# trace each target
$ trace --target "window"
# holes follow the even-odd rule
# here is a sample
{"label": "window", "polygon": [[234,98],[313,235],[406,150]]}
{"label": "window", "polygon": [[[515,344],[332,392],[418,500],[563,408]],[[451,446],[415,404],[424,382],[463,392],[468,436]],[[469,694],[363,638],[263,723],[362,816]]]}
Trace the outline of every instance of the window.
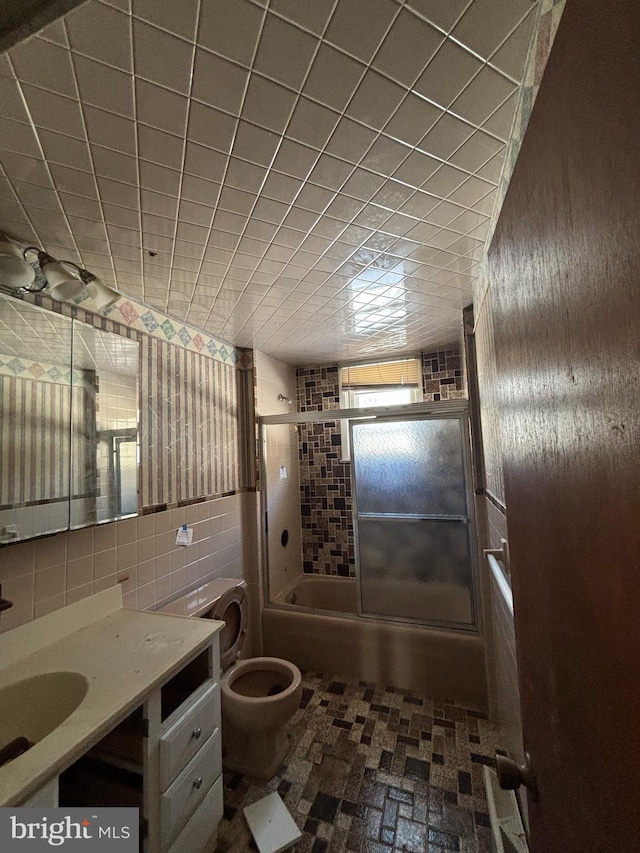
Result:
{"label": "window", "polygon": [[[422,401],[421,373],[420,358],[399,360],[341,367],[339,371],[341,408],[370,408],[396,406]],[[342,459],[347,462],[350,458],[349,429],[349,420],[341,420],[341,429]]]}

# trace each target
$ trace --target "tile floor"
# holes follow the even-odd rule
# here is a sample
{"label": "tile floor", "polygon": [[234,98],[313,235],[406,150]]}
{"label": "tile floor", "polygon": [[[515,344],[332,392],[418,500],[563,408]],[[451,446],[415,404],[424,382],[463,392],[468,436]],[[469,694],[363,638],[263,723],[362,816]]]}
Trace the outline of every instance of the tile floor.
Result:
{"label": "tile floor", "polygon": [[499,734],[482,710],[463,707],[455,702],[434,701],[403,691],[361,682],[345,682],[314,674],[304,676],[302,702],[290,725],[291,749],[273,780],[265,783],[225,772],[225,816],[220,826],[217,853],[238,853],[255,849],[241,809],[277,789],[304,834],[293,850],[308,853],[341,853],[348,850],[364,853],[443,853],[448,850],[463,853],[490,853],[490,834],[481,765],[493,765]]}

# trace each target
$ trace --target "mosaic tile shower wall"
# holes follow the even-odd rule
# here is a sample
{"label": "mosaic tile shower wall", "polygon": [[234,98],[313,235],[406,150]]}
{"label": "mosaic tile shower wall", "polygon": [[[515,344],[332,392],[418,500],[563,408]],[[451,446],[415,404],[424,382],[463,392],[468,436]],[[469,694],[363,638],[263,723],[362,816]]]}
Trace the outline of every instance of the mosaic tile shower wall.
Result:
{"label": "mosaic tile shower wall", "polygon": [[[355,577],[354,536],[352,518],[350,463],[342,462],[340,421],[299,424],[300,481],[303,569],[304,573],[312,573]],[[297,369],[298,407],[300,412],[335,410],[340,406],[338,369],[336,365],[328,367]]]}
{"label": "mosaic tile shower wall", "polygon": [[461,353],[456,349],[448,349],[435,352],[422,354],[422,366],[423,398],[424,402],[433,402],[467,398]]}
{"label": "mosaic tile shower wall", "polygon": [[[340,421],[321,424],[301,424],[299,428],[300,478],[303,560],[303,572],[355,577],[355,562],[350,463],[342,461],[342,442]],[[421,354],[423,397],[425,402],[467,398],[462,355],[456,348]],[[339,368],[334,365],[326,367],[297,369],[298,408],[300,412],[336,410],[340,407]]]}

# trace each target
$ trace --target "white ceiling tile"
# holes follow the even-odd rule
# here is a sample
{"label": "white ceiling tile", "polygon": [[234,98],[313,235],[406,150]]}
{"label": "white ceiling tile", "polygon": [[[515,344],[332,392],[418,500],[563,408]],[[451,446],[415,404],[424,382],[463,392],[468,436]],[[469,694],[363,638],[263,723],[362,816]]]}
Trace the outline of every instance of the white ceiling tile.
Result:
{"label": "white ceiling tile", "polygon": [[59,45],[68,48],[69,44],[63,20],[62,19],[58,19],[49,24],[37,33],[38,38],[41,38]]}
{"label": "white ceiling tile", "polygon": [[474,0],[453,30],[452,35],[487,60],[496,48],[525,14],[530,10],[533,4],[532,0]]}
{"label": "white ceiling tile", "polygon": [[438,49],[444,38],[443,34],[403,9],[395,20],[388,34],[384,40],[373,61],[373,65],[404,85],[411,86]]}
{"label": "white ceiling tile", "polygon": [[442,115],[443,111],[438,107],[413,94],[409,93],[384,129],[385,133],[412,146],[416,145]]}
{"label": "white ceiling tile", "polygon": [[80,140],[50,131],[42,129],[39,133],[39,138],[47,161],[64,165],[88,172],[93,172],[93,166],[87,141]]}
{"label": "white ceiling tile", "polygon": [[[174,196],[177,196],[180,188],[180,172],[168,168],[162,165],[153,163],[149,161],[139,160],[139,164],[140,186],[144,188]],[[204,168],[204,161],[198,161],[198,164]]]}
{"label": "white ceiling tile", "polygon": [[143,212],[169,218],[175,217],[178,206],[177,198],[152,191],[143,188],[140,193],[140,207]]}
{"label": "white ceiling tile", "polygon": [[31,125],[9,120],[0,115],[0,150],[11,152],[37,158],[41,156],[40,146],[34,129]]}
{"label": "white ceiling tile", "polygon": [[216,3],[206,2],[202,4],[198,39],[199,43],[221,55],[247,66],[251,63],[257,42],[264,12],[245,0],[216,0]]}
{"label": "white ceiling tile", "polygon": [[412,151],[397,169],[394,174],[395,178],[418,188],[440,167],[441,161],[419,151]]}
{"label": "white ceiling tile", "polygon": [[137,210],[123,207],[107,203],[106,204],[103,199],[102,208],[104,216],[106,222],[126,228],[139,228],[139,214]]}
{"label": "white ceiling tile", "polygon": [[475,172],[477,176],[492,182],[497,185],[499,183],[505,158],[505,150],[503,149],[488,161]]}
{"label": "white ceiling tile", "polygon": [[192,97],[203,102],[236,115],[240,114],[247,79],[249,74],[247,70],[202,49],[196,48],[192,92]]}
{"label": "white ceiling tile", "polygon": [[492,189],[492,185],[478,178],[472,176],[455,191],[450,195],[449,200],[468,207],[472,207]]}
{"label": "white ceiling tile", "polygon": [[377,130],[381,130],[398,107],[405,95],[404,89],[376,72],[369,70],[365,74],[357,90],[346,111],[348,115]]}
{"label": "white ceiling tile", "polygon": [[91,143],[114,149],[126,154],[135,155],[136,151],[135,128],[135,123],[129,119],[88,105],[83,108],[87,129],[88,138]]}
{"label": "white ceiling tile", "polygon": [[71,231],[74,235],[74,237],[81,236],[89,237],[103,241],[107,241],[107,234],[103,222],[81,217],[68,216],[67,218]]}
{"label": "white ceiling tile", "polygon": [[489,67],[485,66],[451,105],[451,110],[476,125],[482,124],[515,90],[515,85],[505,77]]}
{"label": "white ceiling tile", "polygon": [[442,45],[419,78],[414,87],[417,92],[444,107],[448,107],[454,99],[470,81],[483,65],[479,60],[454,42],[447,40]]}
{"label": "white ceiling tile", "polygon": [[517,90],[513,95],[486,120],[482,126],[482,128],[506,141],[509,139],[512,124],[515,111],[517,104]]}
{"label": "white ceiling tile", "polygon": [[152,82],[184,94],[189,92],[192,67],[193,49],[187,42],[135,18],[133,24],[133,32],[135,48],[135,58],[134,69],[136,74]]}
{"label": "white ceiling tile", "polygon": [[[100,198],[103,203],[126,207],[136,210],[139,206],[139,196],[137,188],[126,184],[117,182],[104,178],[98,177],[97,180]],[[59,180],[54,173],[54,179]],[[54,167],[57,169],[61,167]]]}
{"label": "white ceiling tile", "polygon": [[91,145],[91,155],[96,174],[105,177],[131,184],[137,184],[138,174],[137,162],[135,158],[110,149],[103,148],[96,145]]}
{"label": "white ceiling tile", "polygon": [[301,188],[301,180],[272,171],[268,175],[262,191],[265,196],[282,202],[287,204],[291,204]]}
{"label": "white ceiling tile", "polygon": [[305,94],[341,112],[345,107],[356,89],[366,69],[363,65],[326,44],[321,44],[313,62],[309,75],[304,86]]}
{"label": "white ceiling tile", "polygon": [[344,115],[339,121],[326,147],[328,153],[354,164],[358,163],[376,138],[376,132],[357,123],[348,118]]}
{"label": "white ceiling tile", "polygon": [[370,61],[398,11],[398,7],[389,0],[367,0],[365,8],[360,0],[342,0],[338,3],[325,36],[327,40],[365,62]]}
{"label": "white ceiling tile", "polygon": [[246,162],[234,157],[230,157],[225,178],[225,185],[256,194],[262,185],[266,174],[265,168],[251,163]]}
{"label": "white ceiling tile", "polygon": [[145,124],[156,127],[177,135],[183,135],[185,131],[188,100],[183,96],[137,77],[136,82],[136,106],[137,120]]}
{"label": "white ceiling tile", "polygon": [[293,140],[284,138],[277,152],[275,160],[273,162],[273,168],[282,173],[303,179],[307,177],[319,157],[318,151]]}
{"label": "white ceiling tile", "polygon": [[422,185],[422,189],[444,199],[467,179],[469,174],[448,164],[444,164]]}
{"label": "white ceiling tile", "polygon": [[361,162],[361,166],[386,176],[392,174],[400,164],[409,154],[411,149],[402,145],[396,141],[383,137],[379,137],[371,147]]}
{"label": "white ceiling tile", "polygon": [[175,229],[175,224],[174,220],[147,213],[143,211],[141,215],[142,226],[144,231],[150,234],[157,234],[164,237],[173,237]]}
{"label": "white ceiling tile", "polygon": [[473,133],[474,128],[455,117],[449,114],[444,114],[419,144],[420,149],[427,153],[443,159],[448,159],[453,152]]}
{"label": "white ceiling tile", "polygon": [[338,190],[346,180],[353,170],[352,165],[328,154],[322,154],[316,164],[309,177],[310,181],[328,189]]}
{"label": "white ceiling tile", "polygon": [[198,177],[202,177],[214,181],[220,181],[223,176],[227,158],[224,154],[209,148],[188,141],[186,146],[185,165],[185,171]]}
{"label": "white ceiling tile", "polygon": [[303,27],[318,35],[322,34],[329,19],[334,4],[332,0],[313,0],[313,2],[300,2],[300,0],[272,0],[269,9],[283,16],[290,21]]}
{"label": "white ceiling tile", "polygon": [[296,200],[296,204],[301,207],[315,213],[322,213],[335,196],[334,191],[309,183],[305,183]]}
{"label": "white ceiling tile", "polygon": [[17,81],[7,77],[0,77],[0,104],[2,104],[2,115],[5,119],[9,119],[22,122],[29,122],[29,116],[25,107]]}
{"label": "white ceiling tile", "polygon": [[188,138],[193,141],[215,149],[226,154],[230,151],[232,145],[237,124],[237,119],[209,106],[196,102],[192,102],[189,113]]}
{"label": "white ceiling tile", "polygon": [[220,184],[187,174],[184,174],[182,183],[181,194],[183,198],[202,204],[214,206],[216,203],[220,188]]}
{"label": "white ceiling tile", "polygon": [[33,86],[22,84],[22,88],[29,112],[36,127],[42,127],[64,133],[79,138],[85,138],[84,124],[80,104],[75,100],[55,94]]}
{"label": "white ceiling tile", "polygon": [[132,75],[106,65],[99,63],[80,55],[74,55],[74,63],[80,98],[85,103],[133,118],[134,114],[133,97],[133,79]]}
{"label": "white ceiling tile", "polygon": [[313,58],[317,43],[317,39],[275,16],[267,15],[254,64],[254,69],[296,90],[300,89]]}
{"label": "white ceiling tile", "polygon": [[89,198],[97,198],[95,183],[95,179],[93,175],[57,164],[50,164],[50,170],[57,189],[63,192],[67,192]]}
{"label": "white ceiling tile", "polygon": [[391,210],[399,210],[402,206],[415,192],[413,188],[393,180],[387,180],[380,190],[376,193],[372,200],[376,203]]}
{"label": "white ceiling tile", "polygon": [[469,171],[475,171],[489,159],[504,147],[504,143],[481,131],[476,131],[467,141],[463,143],[453,155],[449,158],[452,163]]}
{"label": "white ceiling tile", "polygon": [[450,201],[457,192],[456,190],[449,200],[443,201],[433,208],[428,214],[426,218],[431,223],[439,225],[443,227],[448,225],[459,216],[463,209],[460,205],[463,203],[460,199],[456,199],[456,203]]}
{"label": "white ceiling tile", "polygon": [[339,119],[339,114],[323,106],[301,96],[296,106],[287,130],[288,135],[297,141],[315,148],[322,150],[333,131]]}
{"label": "white ceiling tile", "polygon": [[38,230],[41,228],[49,228],[63,231],[68,229],[67,219],[59,206],[57,211],[46,210],[25,204],[24,208],[33,226]]}
{"label": "white ceiling tile", "polygon": [[[54,211],[60,211],[60,202],[57,195],[53,189],[42,187],[32,184],[28,184],[13,180],[13,188],[23,204]],[[2,178],[2,186],[3,190],[2,194],[4,198],[16,199],[14,193],[11,189],[7,178]]]}
{"label": "white ceiling tile", "polygon": [[352,174],[345,183],[340,191],[361,200],[368,201],[378,192],[385,182],[384,178],[371,172],[357,168]]}
{"label": "white ceiling tile", "polygon": [[220,194],[217,205],[219,209],[225,210],[244,216],[248,216],[252,209],[256,199],[254,194],[242,191],[228,186],[224,186]]}
{"label": "white ceiling tile", "polygon": [[100,3],[83,4],[65,17],[65,25],[72,50],[90,56],[128,72],[132,72],[132,50],[130,20],[128,16],[113,8]]}
{"label": "white ceiling tile", "polygon": [[143,159],[166,166],[173,169],[180,170],[182,166],[182,162],[184,143],[183,139],[168,134],[160,130],[143,125],[138,125],[138,156]]}
{"label": "white ceiling tile", "polygon": [[521,77],[535,22],[535,10],[533,9],[491,57],[491,63],[518,81]]}
{"label": "white ceiling tile", "polygon": [[293,110],[296,98],[293,92],[256,74],[252,74],[242,111],[242,118],[276,132],[282,132],[286,125]]}
{"label": "white ceiling tile", "polygon": [[133,0],[132,11],[133,15],[141,18],[156,26],[167,30],[190,41],[194,40],[198,5],[198,0],[180,0],[179,5],[172,0]]}
{"label": "white ceiling tile", "polygon": [[241,120],[238,124],[238,127],[232,150],[233,155],[262,166],[270,165],[279,142],[279,137],[275,134]]}
{"label": "white ceiling tile", "polygon": [[77,94],[70,52],[66,49],[55,44],[38,39],[29,39],[15,47],[10,51],[9,55],[15,69],[16,74],[20,80],[59,94],[74,98]]}

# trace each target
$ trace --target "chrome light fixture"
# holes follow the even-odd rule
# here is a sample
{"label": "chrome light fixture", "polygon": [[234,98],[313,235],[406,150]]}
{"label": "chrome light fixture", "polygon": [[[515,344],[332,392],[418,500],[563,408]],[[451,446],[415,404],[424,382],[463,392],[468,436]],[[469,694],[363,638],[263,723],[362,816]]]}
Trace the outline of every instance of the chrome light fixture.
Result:
{"label": "chrome light fixture", "polygon": [[37,253],[40,266],[46,279],[51,297],[58,301],[73,301],[82,295],[91,300],[93,308],[98,311],[104,310],[116,301],[120,294],[115,290],[104,283],[95,275],[71,261],[58,261],[47,253],[35,247],[27,247],[23,252],[33,251]]}

